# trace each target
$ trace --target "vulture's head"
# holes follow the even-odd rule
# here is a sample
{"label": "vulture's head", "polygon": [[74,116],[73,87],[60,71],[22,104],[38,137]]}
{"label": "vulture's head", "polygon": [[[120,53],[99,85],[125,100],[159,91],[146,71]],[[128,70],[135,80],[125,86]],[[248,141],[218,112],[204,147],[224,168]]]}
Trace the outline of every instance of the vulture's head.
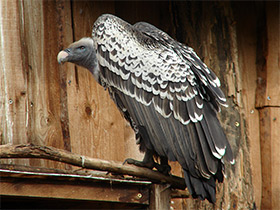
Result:
{"label": "vulture's head", "polygon": [[69,47],[59,52],[58,56],[57,54],[57,59],[59,64],[62,64],[66,62],[70,62],[86,68],[96,77],[98,74],[98,65],[95,51],[92,38],[87,37],[79,40],[69,45]]}

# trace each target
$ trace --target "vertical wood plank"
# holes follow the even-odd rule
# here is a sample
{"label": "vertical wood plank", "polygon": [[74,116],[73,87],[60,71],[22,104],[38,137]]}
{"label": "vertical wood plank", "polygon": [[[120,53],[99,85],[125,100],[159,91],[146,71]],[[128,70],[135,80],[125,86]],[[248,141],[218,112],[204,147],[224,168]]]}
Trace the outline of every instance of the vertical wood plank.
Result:
{"label": "vertical wood plank", "polygon": [[[11,0],[13,1],[4,0],[0,2],[0,51],[1,57],[0,61],[1,93],[0,97],[1,103],[1,112],[0,116],[1,122],[1,126],[2,144],[9,143],[19,144],[21,139],[25,140],[27,139],[26,118],[26,95],[25,70],[22,65],[22,49],[20,41],[20,11],[16,0]],[[15,8],[12,10],[9,8]]]}
{"label": "vertical wood plank", "polygon": [[[60,76],[56,62],[56,51],[58,50],[57,37],[57,28],[55,24],[56,20],[56,6],[55,2],[32,1],[26,1],[20,1],[22,26],[21,27],[21,37],[23,48],[24,48],[22,52],[23,58],[22,62],[26,72],[26,77],[28,100],[27,104],[28,108],[26,114],[28,118],[28,122],[26,126],[28,127],[28,141],[40,145],[49,145],[64,149],[60,118],[61,109],[60,108]],[[30,159],[30,164],[35,166],[56,167],[62,166],[62,164],[49,161]]]}
{"label": "vertical wood plank", "polygon": [[149,209],[152,210],[170,210],[170,192],[171,194],[170,188],[169,186],[163,185],[153,184],[152,187],[150,194],[150,202]]}
{"label": "vertical wood plank", "polygon": [[280,33],[279,28],[280,21],[279,18],[279,2],[267,2],[263,4],[262,10],[263,17],[259,19],[260,21],[258,30],[262,33],[258,35],[257,56],[258,54],[257,60],[258,86],[256,96],[256,105],[259,109],[260,115],[260,134],[261,154],[262,190],[261,209],[279,209],[279,181],[279,161],[280,157],[279,136],[280,136],[279,129],[279,122],[280,92],[279,88],[280,74],[279,55],[280,57],[279,48]]}
{"label": "vertical wood plank", "polygon": [[235,5],[236,21],[237,27],[237,31],[239,66],[241,70],[242,76],[242,94],[245,119],[248,140],[250,145],[249,150],[251,167],[252,179],[252,185],[254,189],[254,195],[257,208],[260,208],[261,202],[261,195],[262,183],[261,172],[260,135],[258,131],[259,129],[259,111],[255,108],[257,80],[256,63],[256,47],[257,43],[256,36],[256,23],[257,19],[256,17],[258,13],[255,7],[253,7],[251,3],[248,2],[241,7],[238,7],[238,5]]}
{"label": "vertical wood plank", "polygon": [[[8,144],[6,143],[18,144],[27,141],[28,135],[28,129],[26,125],[28,124],[28,117],[25,113],[28,111],[27,98],[27,94],[26,73],[22,63],[22,51],[23,51],[20,38],[20,29],[21,25],[20,14],[21,12],[17,1],[13,0],[12,1],[6,0],[0,1],[0,121],[1,125],[0,130],[0,144]],[[21,162],[23,164],[28,164],[28,160],[14,161],[16,160],[8,160],[9,163]]]}
{"label": "vertical wood plank", "polygon": [[280,151],[280,142],[279,137],[280,133],[279,129],[280,125],[280,108],[271,107],[267,107],[260,110],[260,120],[261,150],[262,172],[262,198],[261,209],[279,209],[280,207],[279,201],[280,197],[280,175],[279,177],[280,171],[280,161],[279,157]]}
{"label": "vertical wood plank", "polygon": [[[50,102],[47,94],[46,79],[44,72],[43,65],[44,56],[42,54],[44,36],[43,23],[43,18],[42,11],[43,13],[42,3],[39,1],[20,1],[21,13],[21,17],[23,25],[21,27],[21,35],[24,45],[23,53],[22,53],[24,57],[23,62],[24,67],[27,74],[26,80],[28,93],[28,110],[27,114],[28,118],[28,123],[29,141],[40,144],[44,144],[44,140],[47,135],[48,127],[46,124],[46,117],[48,113],[46,105]],[[37,161],[32,161],[33,165]]]}
{"label": "vertical wood plank", "polygon": [[266,106],[280,106],[280,90],[279,86],[280,76],[280,39],[280,15],[279,11],[280,9],[280,4],[279,0],[274,2],[270,2],[266,4],[267,24],[267,37],[268,41],[267,64],[267,75],[266,100],[263,105]]}
{"label": "vertical wood plank", "polygon": [[263,13],[263,18],[258,20],[259,27],[257,28],[258,32],[257,37],[258,35],[258,49],[257,53],[258,55],[257,59],[258,69],[258,84],[256,106],[260,108],[267,106],[279,106],[280,96],[280,89],[278,88],[278,84],[280,80],[280,64],[279,60],[280,54],[279,50],[280,46],[280,35],[279,26],[280,22],[279,17],[280,13],[279,12],[280,2],[266,2],[262,4]]}
{"label": "vertical wood plank", "polygon": [[[271,169],[272,180],[271,178],[272,202],[272,209],[280,209],[280,202],[279,204],[280,196],[280,175],[279,177],[280,171],[280,129],[279,131],[280,125],[280,106],[276,108],[275,107],[271,108],[271,141],[272,139],[271,146],[272,148],[271,153],[272,171]],[[268,155],[267,152],[266,155]]]}
{"label": "vertical wood plank", "polygon": [[[55,5],[57,27],[56,28],[57,32],[56,37],[57,35],[56,44],[56,49],[52,58],[58,68],[60,79],[60,110],[61,108],[60,117],[61,128],[63,139],[63,147],[65,150],[72,151],[71,139],[70,132],[70,124],[68,104],[69,97],[68,96],[67,79],[68,71],[64,70],[61,65],[58,66],[55,58],[57,54],[56,50],[61,50],[65,44],[73,40],[72,15],[71,6],[71,1],[66,1],[58,0]],[[71,169],[71,166],[65,165],[66,169]],[[69,69],[74,69],[74,67],[68,65]],[[50,12],[49,15],[53,15]],[[51,10],[46,10],[49,11]]]}

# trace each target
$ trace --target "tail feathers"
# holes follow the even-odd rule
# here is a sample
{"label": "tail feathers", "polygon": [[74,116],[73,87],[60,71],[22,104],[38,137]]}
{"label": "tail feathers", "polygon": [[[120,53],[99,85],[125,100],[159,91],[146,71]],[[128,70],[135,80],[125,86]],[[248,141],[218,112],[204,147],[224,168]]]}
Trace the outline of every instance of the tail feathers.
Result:
{"label": "tail feathers", "polygon": [[198,198],[202,200],[207,199],[209,202],[214,203],[215,203],[216,199],[216,187],[215,178],[213,177],[209,178],[211,179],[200,178],[196,178],[192,176],[185,170],[184,171],[184,175],[186,184],[189,191],[193,198]]}

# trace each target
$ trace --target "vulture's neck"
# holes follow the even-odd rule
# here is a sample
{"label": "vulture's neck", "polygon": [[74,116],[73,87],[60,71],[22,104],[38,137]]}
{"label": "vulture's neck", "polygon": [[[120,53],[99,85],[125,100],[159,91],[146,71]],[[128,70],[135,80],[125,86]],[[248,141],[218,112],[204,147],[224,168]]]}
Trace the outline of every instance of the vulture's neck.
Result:
{"label": "vulture's neck", "polygon": [[99,81],[99,72],[100,72],[98,63],[95,53],[92,53],[91,56],[89,56],[86,60],[85,64],[83,66],[89,70],[90,71],[97,82]]}

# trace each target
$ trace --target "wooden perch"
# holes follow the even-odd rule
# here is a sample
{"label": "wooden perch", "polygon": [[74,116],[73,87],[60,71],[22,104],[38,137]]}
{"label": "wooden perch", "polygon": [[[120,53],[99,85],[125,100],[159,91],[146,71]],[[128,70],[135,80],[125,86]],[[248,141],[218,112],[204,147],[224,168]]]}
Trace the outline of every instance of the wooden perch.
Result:
{"label": "wooden perch", "polygon": [[12,145],[7,144],[0,146],[0,158],[40,158],[52,160],[67,163],[73,165],[82,167],[87,169],[91,169],[111,172],[120,174],[124,174],[138,177],[147,178],[152,181],[157,182],[166,183],[170,184],[173,188],[184,189],[186,188],[184,179],[176,176],[166,176],[156,171],[151,170],[146,168],[139,167],[132,165],[124,165],[118,162],[104,160],[83,156],[69,152],[68,151],[48,146],[41,146],[32,144]]}

